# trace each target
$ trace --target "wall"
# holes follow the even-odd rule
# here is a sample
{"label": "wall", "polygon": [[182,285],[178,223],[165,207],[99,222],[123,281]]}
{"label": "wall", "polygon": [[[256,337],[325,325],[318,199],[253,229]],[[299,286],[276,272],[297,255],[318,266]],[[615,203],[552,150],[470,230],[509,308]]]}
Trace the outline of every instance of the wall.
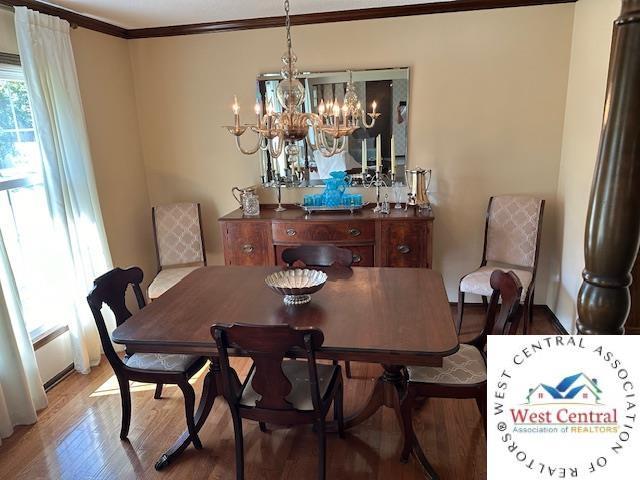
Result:
{"label": "wall", "polygon": [[[488,199],[493,194],[514,193],[538,195],[547,199],[537,299],[545,302],[555,228],[557,177],[559,168],[574,4],[564,4],[293,27],[293,42],[302,70],[326,70],[410,66],[409,164],[433,168],[435,212],[435,268],[443,272],[451,300],[456,298],[459,276],[477,267],[481,258],[485,211]],[[245,186],[258,182],[259,166],[257,158],[238,154],[233,139],[220,127],[232,121],[230,106],[237,93],[245,120],[251,121],[256,73],[280,70],[279,60],[286,46],[283,28],[262,30],[136,40],[130,42],[143,152],[151,204],[191,200],[203,203],[205,235],[211,263],[222,263],[222,249],[216,218],[237,207],[229,191],[234,185]],[[298,200],[300,192],[286,192],[285,199]]]}
{"label": "wall", "polygon": [[577,293],[581,284],[581,273],[584,267],[584,232],[591,185],[601,131],[613,22],[620,12],[620,2],[616,0],[580,0],[575,6],[575,10],[569,79],[563,137],[563,143],[556,202],[558,206],[556,247],[549,251],[554,252],[552,278],[547,303],[568,330],[575,329]]}

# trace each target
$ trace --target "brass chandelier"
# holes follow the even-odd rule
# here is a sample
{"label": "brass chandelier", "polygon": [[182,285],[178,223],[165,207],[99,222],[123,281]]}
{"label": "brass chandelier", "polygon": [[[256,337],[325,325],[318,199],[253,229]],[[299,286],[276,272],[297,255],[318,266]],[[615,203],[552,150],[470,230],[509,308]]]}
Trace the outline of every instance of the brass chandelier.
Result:
{"label": "brass chandelier", "polygon": [[[302,83],[298,80],[299,72],[296,66],[297,58],[292,49],[289,0],[284,1],[287,50],[282,57],[283,66],[280,72],[283,78],[279,83],[275,93],[282,108],[282,112],[275,112],[270,102],[266,105],[266,111],[263,116],[260,102],[255,104],[256,124],[240,124],[239,105],[235,96],[232,109],[234,114],[234,125],[223,127],[236,137],[237,148],[244,154],[249,155],[254,154],[260,150],[268,151],[273,158],[279,157],[285,147],[296,150],[295,142],[305,139],[311,149],[320,151],[324,157],[330,157],[344,151],[347,145],[346,139],[362,126],[370,129],[381,114],[376,112],[376,102],[372,102],[372,113],[366,113],[358,99],[351,77],[346,89],[343,105],[339,105],[337,100],[325,104],[323,99],[318,106],[318,113],[299,111],[305,99],[305,89]],[[240,137],[248,130],[257,134],[257,141],[254,147],[248,150],[242,147]],[[308,134],[313,131],[313,138]]]}

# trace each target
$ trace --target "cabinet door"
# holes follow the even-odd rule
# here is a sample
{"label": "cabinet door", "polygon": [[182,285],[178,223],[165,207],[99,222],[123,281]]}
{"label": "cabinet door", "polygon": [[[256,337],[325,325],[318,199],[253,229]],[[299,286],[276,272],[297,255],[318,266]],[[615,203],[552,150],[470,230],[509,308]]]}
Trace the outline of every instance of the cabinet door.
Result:
{"label": "cabinet door", "polygon": [[226,222],[222,224],[222,231],[224,248],[225,264],[237,266],[266,266],[273,265],[271,237],[270,236],[270,223],[260,222],[236,221],[238,222]]}
{"label": "cabinet door", "polygon": [[431,268],[431,222],[423,221],[383,221],[381,225],[380,252],[381,266],[392,267],[412,267]]}

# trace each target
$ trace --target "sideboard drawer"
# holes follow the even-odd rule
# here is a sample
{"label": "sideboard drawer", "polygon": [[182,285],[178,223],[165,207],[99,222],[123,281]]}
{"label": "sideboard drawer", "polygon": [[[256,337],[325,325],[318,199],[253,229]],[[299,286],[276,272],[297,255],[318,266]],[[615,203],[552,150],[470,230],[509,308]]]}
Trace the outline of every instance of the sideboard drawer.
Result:
{"label": "sideboard drawer", "polygon": [[354,221],[328,222],[315,222],[311,221],[297,222],[274,222],[272,225],[272,233],[274,242],[281,243],[292,243],[292,244],[308,242],[375,242],[375,225],[373,221],[368,221],[356,220]]}
{"label": "sideboard drawer", "polygon": [[[374,245],[341,245],[340,248],[344,248],[350,250],[352,253],[352,266],[369,267],[374,267]],[[286,265],[282,259],[282,252],[288,248],[296,247],[300,245],[277,245],[275,248],[276,260],[276,264],[280,266],[284,266]]]}
{"label": "sideboard drawer", "polygon": [[225,262],[227,265],[246,266],[267,266],[273,264],[268,251],[272,248],[269,232],[270,224],[261,222],[226,222],[223,231],[223,236],[225,255]]}

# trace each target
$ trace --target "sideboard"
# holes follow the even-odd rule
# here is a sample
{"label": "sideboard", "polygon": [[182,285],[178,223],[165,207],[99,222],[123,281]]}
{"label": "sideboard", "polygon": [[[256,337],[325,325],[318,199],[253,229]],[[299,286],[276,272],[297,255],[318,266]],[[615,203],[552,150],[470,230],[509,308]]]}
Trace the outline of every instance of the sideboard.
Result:
{"label": "sideboard", "polygon": [[219,222],[223,240],[225,265],[263,266],[282,265],[281,254],[285,248],[307,244],[331,244],[351,250],[353,254],[353,265],[365,267],[377,266],[386,267],[413,267],[432,268],[433,217],[425,214],[416,214],[412,209],[408,211],[392,209],[390,214],[374,213],[371,207],[352,213],[315,213],[308,215],[300,207],[290,206],[283,212],[276,212],[273,205],[261,205],[260,216],[246,217],[239,208],[220,218]]}

